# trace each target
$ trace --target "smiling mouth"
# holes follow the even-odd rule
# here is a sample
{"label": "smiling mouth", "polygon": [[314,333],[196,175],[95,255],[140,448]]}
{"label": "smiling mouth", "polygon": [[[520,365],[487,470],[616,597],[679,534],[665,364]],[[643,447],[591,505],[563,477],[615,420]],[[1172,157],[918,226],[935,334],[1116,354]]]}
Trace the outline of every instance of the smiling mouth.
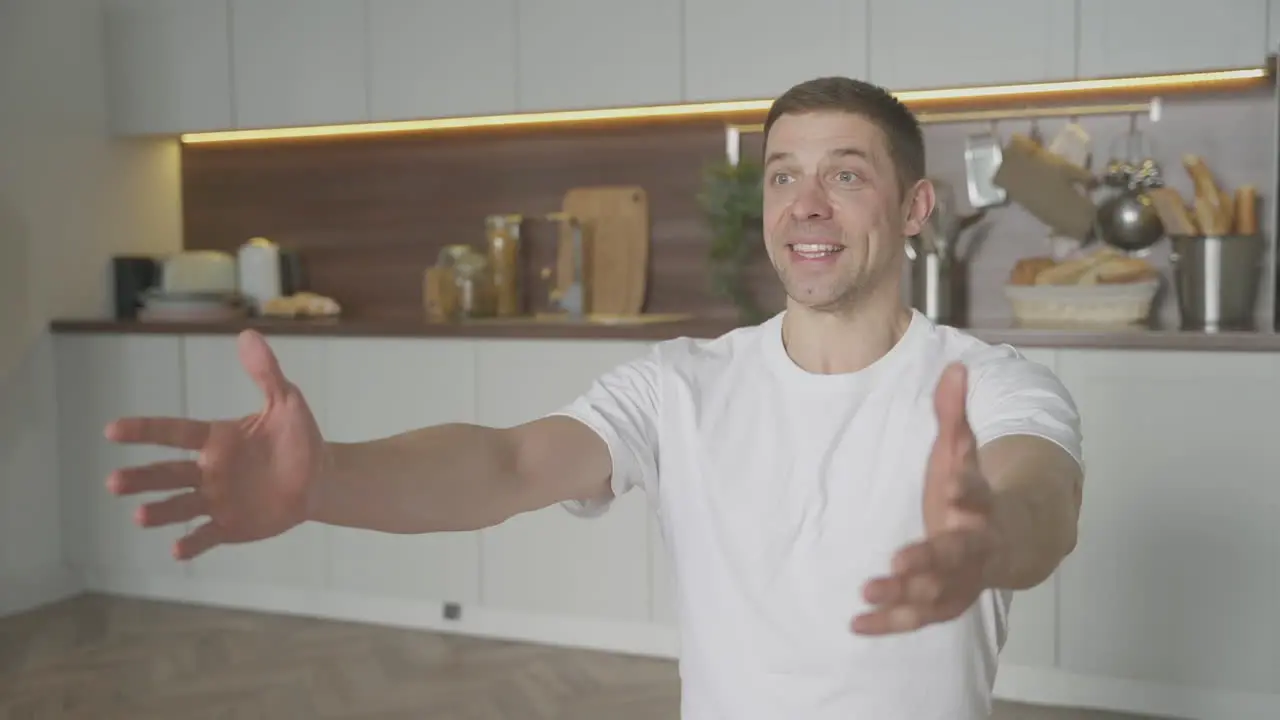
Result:
{"label": "smiling mouth", "polygon": [[843,250],[844,246],[840,245],[817,243],[789,243],[788,248],[799,257],[807,259],[820,259],[834,256]]}

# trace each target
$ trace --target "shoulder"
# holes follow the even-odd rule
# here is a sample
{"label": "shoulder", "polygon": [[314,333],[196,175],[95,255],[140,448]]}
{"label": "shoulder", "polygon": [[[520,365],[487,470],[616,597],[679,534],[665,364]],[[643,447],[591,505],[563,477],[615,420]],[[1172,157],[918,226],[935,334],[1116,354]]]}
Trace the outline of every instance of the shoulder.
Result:
{"label": "shoulder", "polygon": [[968,391],[967,412],[980,445],[999,437],[1011,434],[1030,434],[1052,439],[1080,460],[1082,442],[1080,417],[1074,398],[1052,368],[1028,356],[1012,345],[989,343],[955,328],[940,326],[935,330],[945,363],[962,362],[968,370]]}
{"label": "shoulder", "polygon": [[1033,386],[1047,383],[1065,392],[1053,369],[1010,344],[1000,343],[990,343],[962,330],[947,326],[934,326],[931,331],[943,365],[959,361],[968,368],[970,387],[986,382],[1009,385],[1012,389],[1024,385]]}
{"label": "shoulder", "polygon": [[758,359],[762,340],[769,331],[776,331],[778,316],[759,324],[739,327],[713,338],[706,338],[683,336],[658,342],[648,354],[638,360],[648,365],[654,370],[686,377],[696,376],[708,372],[720,372],[743,360],[753,360]]}

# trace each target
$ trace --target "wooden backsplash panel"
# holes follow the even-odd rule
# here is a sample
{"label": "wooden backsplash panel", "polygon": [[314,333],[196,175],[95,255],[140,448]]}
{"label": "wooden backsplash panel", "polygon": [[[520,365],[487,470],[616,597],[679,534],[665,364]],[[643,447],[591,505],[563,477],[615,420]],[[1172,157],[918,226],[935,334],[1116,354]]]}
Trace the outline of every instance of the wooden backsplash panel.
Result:
{"label": "wooden backsplash panel", "polygon": [[707,314],[732,314],[732,307],[710,294],[705,259],[709,234],[696,201],[704,165],[723,156],[723,129],[714,123],[664,124],[641,127],[512,131],[261,144],[186,146],[183,151],[185,245],[189,248],[232,250],[251,236],[261,235],[302,253],[310,290],[335,297],[350,314],[420,315],[422,271],[435,261],[441,246],[454,243],[484,244],[483,220],[486,214],[516,212],[534,218],[526,224],[526,289],[533,306],[543,305],[549,288],[538,275],[554,256],[557,225],[540,217],[559,209],[565,192],[576,185],[637,184],[646,188],[650,203],[652,247],[646,309],[653,312],[692,311]]}
{"label": "wooden backsplash panel", "polygon": [[[194,145],[183,147],[185,245],[191,249],[231,249],[259,234],[302,253],[310,290],[335,297],[350,315],[421,316],[421,274],[446,243],[482,244],[485,214],[515,212],[537,217],[557,209],[569,187],[597,184],[639,184],[649,192],[652,244],[646,311],[733,316],[733,307],[710,292],[706,260],[710,232],[696,204],[704,166],[723,157],[725,136],[719,123],[691,121],[643,126],[474,131],[450,134],[229,145]],[[1185,151],[1201,154],[1225,186],[1254,183],[1263,195],[1262,227],[1270,238],[1273,218],[1274,100],[1268,96],[1169,101],[1159,123],[1138,122],[1171,184],[1190,197],[1191,187],[1179,160]],[[1000,287],[1016,259],[1046,251],[1046,228],[1017,206],[989,210],[970,270],[970,317],[975,324],[1004,324],[1011,315]],[[925,126],[930,175],[955,185],[963,205],[965,137],[991,128],[985,124]],[[555,224],[537,219],[526,226],[525,294],[532,307],[543,307],[548,289],[538,271],[552,262],[556,235]],[[1105,166],[1111,144],[1128,130],[1128,117],[1098,116],[1079,120],[1094,140],[1094,169]],[[761,258],[752,274],[754,286],[769,308],[779,308],[783,299],[771,267]],[[1267,272],[1259,301],[1259,319],[1270,324],[1274,278]],[[1177,320],[1173,294],[1165,293],[1156,315],[1167,324]],[[1002,137],[1032,129],[1029,121],[1001,121],[994,128]],[[1041,120],[1038,127],[1047,142],[1066,120]],[[1150,255],[1168,276],[1167,246],[1162,243]],[[743,156],[759,154],[760,136],[747,136],[743,144]]]}

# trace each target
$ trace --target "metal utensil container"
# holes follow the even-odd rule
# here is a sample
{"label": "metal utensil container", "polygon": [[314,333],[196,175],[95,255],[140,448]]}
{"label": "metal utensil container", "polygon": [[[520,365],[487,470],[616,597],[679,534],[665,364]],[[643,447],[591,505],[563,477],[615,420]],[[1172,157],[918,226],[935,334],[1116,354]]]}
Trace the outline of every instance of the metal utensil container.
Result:
{"label": "metal utensil container", "polygon": [[906,252],[909,261],[911,305],[935,323],[950,325],[964,323],[967,319],[967,292],[966,275],[967,267],[962,259],[940,252],[926,240],[918,236],[907,239]]}
{"label": "metal utensil container", "polygon": [[1256,235],[1228,235],[1194,236],[1177,235],[1169,237],[1173,248],[1170,258],[1182,329],[1209,331],[1254,329],[1257,299],[1266,251],[1264,240]]}

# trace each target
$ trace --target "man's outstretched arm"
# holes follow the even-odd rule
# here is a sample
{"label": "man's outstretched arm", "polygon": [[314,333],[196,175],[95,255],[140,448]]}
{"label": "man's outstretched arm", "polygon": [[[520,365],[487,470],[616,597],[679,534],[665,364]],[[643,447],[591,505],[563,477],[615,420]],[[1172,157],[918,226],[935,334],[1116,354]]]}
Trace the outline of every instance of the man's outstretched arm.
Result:
{"label": "man's outstretched arm", "polygon": [[1034,435],[1009,435],[992,441],[979,449],[979,465],[991,488],[991,520],[997,541],[989,563],[985,585],[989,587],[1020,590],[1032,588],[1048,579],[1076,545],[1082,496],[1083,472],[1078,462],[1058,444]]}
{"label": "man's outstretched arm", "polygon": [[327,444],[323,468],[310,497],[309,519],[317,522],[396,533],[418,533],[479,529],[496,525],[517,514],[572,500],[607,500],[610,496],[611,463],[608,448],[597,434],[577,420],[561,416],[550,416],[505,430],[469,424],[443,424],[368,442]]}

